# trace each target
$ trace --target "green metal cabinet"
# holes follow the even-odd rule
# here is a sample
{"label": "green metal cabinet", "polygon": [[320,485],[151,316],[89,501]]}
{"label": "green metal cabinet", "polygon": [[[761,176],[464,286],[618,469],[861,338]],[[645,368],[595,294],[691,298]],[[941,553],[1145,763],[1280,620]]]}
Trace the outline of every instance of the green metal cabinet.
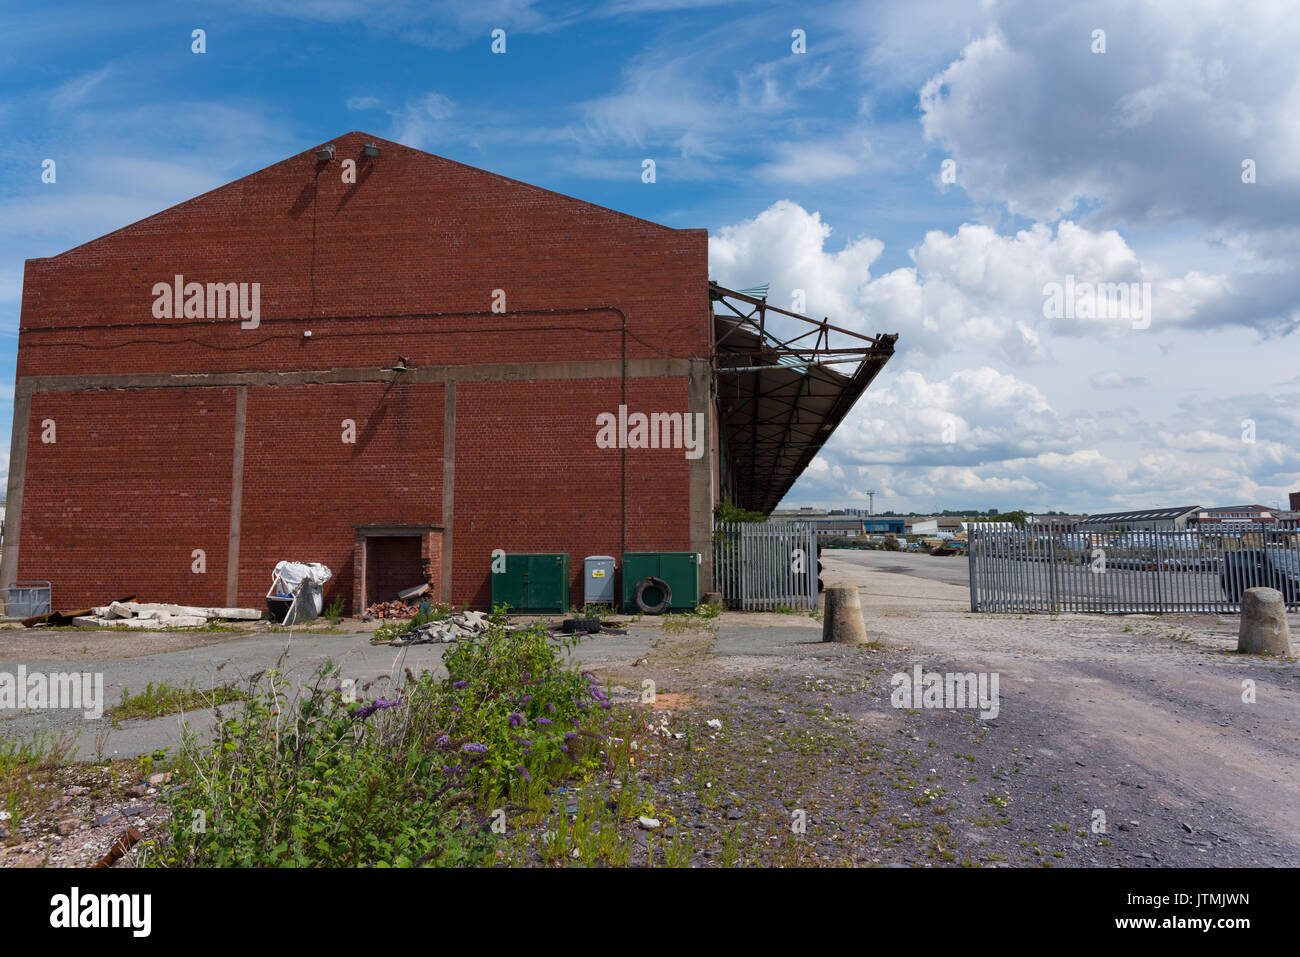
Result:
{"label": "green metal cabinet", "polygon": [[658,577],[668,584],[672,594],[670,611],[694,610],[699,605],[699,555],[694,552],[640,552],[623,554],[622,574],[622,591],[623,609],[625,613],[636,613],[635,590],[637,583],[646,576]]}
{"label": "green metal cabinet", "polygon": [[492,606],[508,605],[510,613],[543,614],[555,613],[564,614],[569,610],[569,557],[567,553],[506,553],[504,570],[492,573]]}

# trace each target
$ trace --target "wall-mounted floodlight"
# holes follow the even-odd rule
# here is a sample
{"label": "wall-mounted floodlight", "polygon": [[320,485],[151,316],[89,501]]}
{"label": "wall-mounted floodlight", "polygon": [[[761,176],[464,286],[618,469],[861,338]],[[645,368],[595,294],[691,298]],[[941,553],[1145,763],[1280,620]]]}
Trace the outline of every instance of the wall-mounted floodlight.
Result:
{"label": "wall-mounted floodlight", "polygon": [[396,364],[388,370],[400,374],[407,372],[408,368],[406,360],[404,357],[399,357]]}
{"label": "wall-mounted floodlight", "polygon": [[319,162],[327,162],[333,159],[335,152],[335,148],[333,144],[329,144],[316,151],[316,157]]}
{"label": "wall-mounted floodlight", "polygon": [[380,146],[372,142],[366,142],[363,147],[363,152],[366,157],[373,158],[380,156],[381,152]]}

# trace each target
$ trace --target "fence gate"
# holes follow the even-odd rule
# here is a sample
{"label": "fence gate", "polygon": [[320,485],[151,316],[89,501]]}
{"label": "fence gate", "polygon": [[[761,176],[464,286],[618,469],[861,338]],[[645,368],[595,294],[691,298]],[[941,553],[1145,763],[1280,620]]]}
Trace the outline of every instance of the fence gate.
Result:
{"label": "fence gate", "polygon": [[781,607],[810,609],[817,607],[817,553],[816,534],[811,525],[798,523],[716,523],[714,527],[714,587],[722,593],[726,608],[747,610],[771,610]]}
{"label": "fence gate", "polygon": [[1238,613],[1245,589],[1262,585],[1280,590],[1290,611],[1300,610],[1300,530],[1271,528],[1256,523],[1201,525],[1194,529],[1150,530],[1099,529],[1067,524],[1039,524],[1013,529],[981,529],[978,522],[969,526],[969,557],[971,610],[993,612]]}

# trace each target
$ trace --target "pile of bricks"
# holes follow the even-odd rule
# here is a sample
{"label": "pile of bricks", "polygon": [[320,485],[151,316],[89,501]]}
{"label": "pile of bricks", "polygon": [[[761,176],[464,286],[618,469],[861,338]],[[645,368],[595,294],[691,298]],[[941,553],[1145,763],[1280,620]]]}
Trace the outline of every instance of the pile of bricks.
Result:
{"label": "pile of bricks", "polygon": [[366,610],[366,617],[383,619],[390,618],[411,618],[418,612],[418,605],[399,601],[385,601],[370,605]]}

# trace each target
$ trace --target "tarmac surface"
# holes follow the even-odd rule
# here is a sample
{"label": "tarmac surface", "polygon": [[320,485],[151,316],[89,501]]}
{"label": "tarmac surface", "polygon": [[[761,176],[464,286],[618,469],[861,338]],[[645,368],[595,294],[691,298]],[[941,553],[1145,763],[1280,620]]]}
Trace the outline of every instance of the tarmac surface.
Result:
{"label": "tarmac surface", "polygon": [[843,549],[823,549],[822,554],[850,564],[885,573],[906,575],[965,586],[969,584],[969,559],[964,553],[950,556],[933,556],[924,552],[896,552],[881,550]]}

